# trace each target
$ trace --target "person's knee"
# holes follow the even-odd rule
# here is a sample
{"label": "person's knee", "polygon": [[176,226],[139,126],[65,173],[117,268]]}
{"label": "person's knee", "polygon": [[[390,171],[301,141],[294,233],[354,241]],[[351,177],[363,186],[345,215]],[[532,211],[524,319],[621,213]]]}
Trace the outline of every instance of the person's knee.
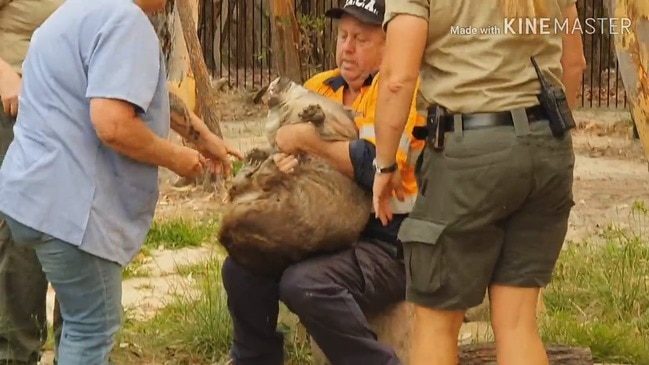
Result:
{"label": "person's knee", "polygon": [[237,264],[233,262],[231,258],[227,256],[224,261],[221,268],[221,277],[224,288],[228,294],[235,286],[232,285],[233,281],[235,281],[238,273],[240,269]]}
{"label": "person's knee", "polygon": [[245,303],[250,301],[250,299],[263,293],[268,293],[269,289],[277,286],[276,280],[272,278],[256,275],[237,263],[228,256],[224,261],[221,270],[221,279],[228,298],[228,306],[237,306],[241,303]]}
{"label": "person's knee", "polygon": [[68,316],[64,318],[65,322],[65,337],[70,340],[89,341],[90,338],[111,338],[121,329],[122,310],[121,306],[108,306],[101,311],[102,315],[82,318],[77,318],[77,315]]}
{"label": "person's knee", "polygon": [[414,310],[414,314],[417,319],[416,324],[422,328],[426,328],[430,331],[438,333],[451,334],[456,334],[460,329],[464,320],[465,311],[461,310],[451,310],[437,309],[419,305],[415,305]]}
{"label": "person's knee", "polygon": [[223,286],[229,297],[234,298],[240,297],[241,295],[245,295],[245,289],[250,286],[243,284],[253,275],[243,267],[238,264],[229,257],[227,257],[222,264],[221,275]]}
{"label": "person's knee", "polygon": [[[121,327],[123,309],[121,303],[120,296],[115,293],[109,294],[97,291],[92,293],[86,299],[86,308],[82,309],[77,306],[70,306],[71,295],[66,295],[64,299],[66,303],[61,303],[61,308],[64,325],[62,329],[65,333],[66,342],[81,342],[85,343],[90,347],[101,346],[114,337]],[[79,287],[71,290],[81,290]]]}
{"label": "person's knee", "polygon": [[325,291],[329,291],[334,284],[330,281],[326,280],[317,269],[308,264],[308,262],[294,265],[286,269],[280,281],[279,290],[280,299],[290,310],[299,315],[303,312],[308,311],[312,311],[317,307],[320,300],[318,293]]}
{"label": "person's knee", "polygon": [[536,331],[537,326],[536,317],[536,309],[539,296],[540,288],[534,288],[518,287],[498,285],[492,285],[489,290],[491,310],[491,319],[494,332],[498,334],[504,334],[511,331],[528,330]]}

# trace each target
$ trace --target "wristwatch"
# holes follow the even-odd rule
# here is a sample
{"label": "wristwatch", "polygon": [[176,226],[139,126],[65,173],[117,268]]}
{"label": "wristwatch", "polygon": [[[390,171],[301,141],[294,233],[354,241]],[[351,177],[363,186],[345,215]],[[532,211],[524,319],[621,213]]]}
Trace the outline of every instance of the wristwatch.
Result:
{"label": "wristwatch", "polygon": [[391,173],[396,171],[398,166],[396,162],[391,165],[384,167],[379,167],[375,158],[373,161],[373,166],[376,172],[376,174]]}

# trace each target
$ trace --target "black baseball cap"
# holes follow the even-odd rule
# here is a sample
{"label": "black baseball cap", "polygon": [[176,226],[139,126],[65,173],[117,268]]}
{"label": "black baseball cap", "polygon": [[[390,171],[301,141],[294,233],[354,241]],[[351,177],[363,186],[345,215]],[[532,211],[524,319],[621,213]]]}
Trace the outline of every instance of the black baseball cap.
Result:
{"label": "black baseball cap", "polygon": [[334,19],[340,19],[345,13],[364,23],[379,25],[382,25],[384,19],[385,7],[385,0],[344,0],[344,6],[341,8],[331,8],[325,12],[325,16]]}

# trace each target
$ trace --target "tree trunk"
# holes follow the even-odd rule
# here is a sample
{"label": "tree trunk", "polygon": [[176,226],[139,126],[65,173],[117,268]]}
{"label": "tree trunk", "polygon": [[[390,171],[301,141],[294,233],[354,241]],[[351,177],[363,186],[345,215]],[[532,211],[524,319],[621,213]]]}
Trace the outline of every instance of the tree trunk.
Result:
{"label": "tree trunk", "polygon": [[174,12],[175,0],[168,0],[164,11],[160,11],[148,17],[151,21],[158,36],[164,57],[165,63],[167,70],[167,74],[169,74],[172,54],[174,50],[174,39],[175,35],[174,28]]}
{"label": "tree trunk", "polygon": [[298,24],[295,13],[294,0],[268,0],[272,2],[270,7],[271,23],[272,50],[274,65],[280,75],[287,77],[300,84],[304,82],[302,78],[302,70],[299,55],[299,47],[300,41]]}
{"label": "tree trunk", "polygon": [[[592,365],[594,364],[591,352],[589,348],[558,346],[546,346],[546,351],[548,355],[550,365]],[[459,365],[490,365],[496,363],[496,353],[495,344],[491,343],[474,345],[463,345],[459,347]]]}
{"label": "tree trunk", "polygon": [[636,125],[637,131],[647,158],[649,158],[649,78],[648,74],[649,64],[649,2],[645,0],[609,0],[609,17],[614,18],[630,19],[630,31],[619,31],[615,36],[616,51],[619,64],[619,68],[625,88],[632,118]]}
{"label": "tree trunk", "polygon": [[197,33],[196,26],[192,13],[192,8],[189,0],[183,0],[176,3],[181,23],[184,38],[189,52],[191,69],[196,80],[197,94],[197,103],[201,106],[203,120],[209,129],[218,136],[222,137],[218,114],[218,106],[216,103],[217,97],[212,86],[211,78],[206,67]]}
{"label": "tree trunk", "polygon": [[175,7],[175,0],[168,0],[164,11],[158,12],[148,17],[153,25],[159,39],[166,67],[168,86],[175,94],[180,96],[187,106],[188,109],[195,112],[195,87],[189,63],[189,56],[180,25],[177,11]]}

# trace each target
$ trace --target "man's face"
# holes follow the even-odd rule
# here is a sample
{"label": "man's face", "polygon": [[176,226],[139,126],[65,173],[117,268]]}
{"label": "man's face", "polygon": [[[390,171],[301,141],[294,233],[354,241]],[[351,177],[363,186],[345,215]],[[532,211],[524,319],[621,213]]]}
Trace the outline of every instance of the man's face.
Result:
{"label": "man's face", "polygon": [[135,2],[145,13],[150,14],[155,12],[164,10],[167,0],[135,0]]}
{"label": "man's face", "polygon": [[380,25],[372,25],[363,23],[348,15],[344,15],[339,21],[338,34],[336,48],[336,62],[344,79],[351,84],[355,82],[363,82],[370,74],[378,69],[381,63],[385,38],[384,33]]}

